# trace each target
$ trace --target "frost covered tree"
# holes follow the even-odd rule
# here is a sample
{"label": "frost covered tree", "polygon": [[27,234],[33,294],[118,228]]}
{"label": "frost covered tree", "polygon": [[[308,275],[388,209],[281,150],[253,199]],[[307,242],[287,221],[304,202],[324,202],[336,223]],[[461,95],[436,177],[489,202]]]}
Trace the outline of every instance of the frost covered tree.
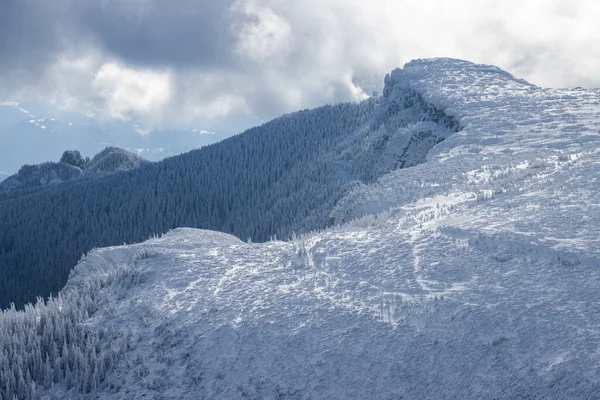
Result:
{"label": "frost covered tree", "polygon": [[101,387],[106,376],[117,362],[122,359],[124,352],[133,346],[132,331],[89,327],[90,325],[82,323],[99,312],[107,313],[107,286],[117,294],[126,292],[137,282],[139,270],[136,263],[149,255],[141,253],[136,259],[111,271],[93,274],[70,290],[46,301],[38,297],[35,305],[27,304],[22,311],[13,306],[0,312],[0,399],[37,399],[49,389],[58,385],[71,394],[84,394]]}

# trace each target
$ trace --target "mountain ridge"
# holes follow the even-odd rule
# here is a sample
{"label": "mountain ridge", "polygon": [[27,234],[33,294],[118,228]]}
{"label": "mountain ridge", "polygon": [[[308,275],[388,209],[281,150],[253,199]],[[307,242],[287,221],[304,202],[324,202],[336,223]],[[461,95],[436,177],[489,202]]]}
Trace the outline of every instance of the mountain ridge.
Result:
{"label": "mountain ridge", "polygon": [[0,183],[0,191],[19,191],[42,188],[48,185],[58,184],[77,179],[96,179],[111,173],[138,168],[150,162],[126,150],[115,147],[107,147],[90,159],[84,160],[77,150],[64,152],[59,162],[46,162],[36,165],[25,165],[15,174],[8,177]]}

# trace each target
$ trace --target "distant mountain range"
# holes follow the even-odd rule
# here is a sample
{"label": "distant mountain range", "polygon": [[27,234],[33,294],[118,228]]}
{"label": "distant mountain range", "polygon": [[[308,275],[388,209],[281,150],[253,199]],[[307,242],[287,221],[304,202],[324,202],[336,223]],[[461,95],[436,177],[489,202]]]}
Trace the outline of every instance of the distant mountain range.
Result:
{"label": "distant mountain range", "polygon": [[17,173],[0,182],[0,191],[20,191],[44,187],[48,185],[53,185],[84,178],[100,178],[110,173],[134,169],[150,162],[126,150],[115,147],[107,147],[91,159],[82,157],[79,151],[73,150],[64,152],[59,162],[46,162],[35,165],[26,165],[20,168]]}
{"label": "distant mountain range", "polygon": [[77,149],[85,156],[91,156],[110,146],[120,147],[151,161],[156,161],[219,141],[231,135],[231,133],[213,132],[201,128],[177,129],[159,129],[149,130],[132,121],[110,120],[102,120],[76,113],[52,109],[34,104],[28,104],[9,101],[0,101],[0,181],[15,173],[24,164],[31,165],[54,159],[66,149]]}

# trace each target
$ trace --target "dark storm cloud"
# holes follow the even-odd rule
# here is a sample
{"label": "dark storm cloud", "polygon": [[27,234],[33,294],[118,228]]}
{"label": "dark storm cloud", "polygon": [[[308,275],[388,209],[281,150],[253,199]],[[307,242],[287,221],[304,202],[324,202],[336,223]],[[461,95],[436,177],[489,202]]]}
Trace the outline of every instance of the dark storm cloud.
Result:
{"label": "dark storm cloud", "polygon": [[145,66],[192,67],[197,68],[218,66],[222,68],[232,65],[232,49],[235,38],[230,27],[232,23],[230,11],[231,1],[193,0],[124,0],[106,0],[102,1],[82,0],[1,0],[0,5],[0,72],[23,78],[30,74],[39,73],[62,52],[76,53],[93,47],[127,63]]}
{"label": "dark storm cloud", "polygon": [[0,72],[4,81],[24,79],[33,72],[43,70],[56,54],[65,47],[73,44],[71,27],[70,20],[70,13],[63,0],[51,1],[19,0],[1,0],[0,5]]}
{"label": "dark storm cloud", "polygon": [[146,0],[130,2],[118,0],[91,2],[75,2],[74,9],[79,23],[85,27],[96,42],[113,55],[129,63],[148,66],[209,67],[231,65],[231,51],[235,40],[230,29],[231,17],[228,11],[232,1],[197,0]]}

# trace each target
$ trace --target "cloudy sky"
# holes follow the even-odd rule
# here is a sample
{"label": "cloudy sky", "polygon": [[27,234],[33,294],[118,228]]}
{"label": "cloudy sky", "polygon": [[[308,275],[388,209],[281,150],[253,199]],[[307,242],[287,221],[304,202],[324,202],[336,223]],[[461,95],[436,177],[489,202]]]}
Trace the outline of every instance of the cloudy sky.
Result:
{"label": "cloudy sky", "polygon": [[58,108],[79,111],[102,118],[135,119],[148,127],[198,125],[230,131],[238,131],[290,111],[335,102],[360,99],[381,88],[384,74],[414,58],[446,56],[497,65],[517,76],[543,86],[600,86],[600,10],[597,0],[395,0],[238,0],[0,0],[0,100],[36,100]]}

